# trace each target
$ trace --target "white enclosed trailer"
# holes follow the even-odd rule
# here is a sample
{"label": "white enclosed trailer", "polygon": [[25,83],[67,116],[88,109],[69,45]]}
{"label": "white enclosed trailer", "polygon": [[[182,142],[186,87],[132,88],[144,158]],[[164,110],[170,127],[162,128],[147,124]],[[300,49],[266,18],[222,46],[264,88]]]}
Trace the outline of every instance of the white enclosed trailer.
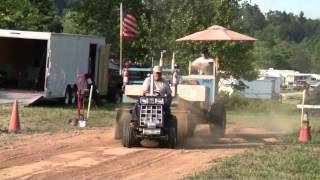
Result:
{"label": "white enclosed trailer", "polygon": [[107,94],[108,74],[108,64],[110,45],[106,45],[105,38],[101,37],[45,32],[18,31],[14,30],[4,30],[0,29],[0,71],[2,79],[0,82],[0,103],[11,103],[13,98],[21,100],[25,100],[26,105],[42,97],[47,98],[61,98],[66,96],[71,90],[74,95],[76,88],[77,76],[81,74],[91,73],[102,95]]}

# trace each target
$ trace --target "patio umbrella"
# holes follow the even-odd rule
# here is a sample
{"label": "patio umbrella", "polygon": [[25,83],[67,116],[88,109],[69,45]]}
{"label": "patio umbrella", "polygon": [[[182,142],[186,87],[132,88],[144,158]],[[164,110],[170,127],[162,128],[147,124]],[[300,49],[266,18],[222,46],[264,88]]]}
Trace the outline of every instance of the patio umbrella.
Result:
{"label": "patio umbrella", "polygon": [[215,25],[212,26],[203,31],[197,32],[178,39],[175,41],[255,41],[258,40],[249,36],[232,31],[221,26]]}

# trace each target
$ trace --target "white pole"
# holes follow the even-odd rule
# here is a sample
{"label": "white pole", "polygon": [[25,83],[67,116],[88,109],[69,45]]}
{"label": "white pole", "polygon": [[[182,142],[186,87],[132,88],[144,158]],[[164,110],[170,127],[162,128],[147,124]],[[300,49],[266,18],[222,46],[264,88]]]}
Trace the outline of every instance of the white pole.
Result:
{"label": "white pole", "polygon": [[93,85],[91,85],[90,90],[89,101],[87,115],[87,120],[89,117],[91,104],[92,94],[93,89]]}
{"label": "white pole", "polygon": [[305,98],[305,94],[306,90],[304,90],[302,94],[302,101],[301,116],[301,128],[303,128],[303,122],[304,110]]}
{"label": "white pole", "polygon": [[162,68],[163,64],[163,51],[161,51],[161,55],[159,63],[159,67],[160,65]]}
{"label": "white pole", "polygon": [[154,78],[152,73],[151,76],[151,78],[150,76],[151,80],[150,84],[151,82],[150,86],[150,90],[149,94],[152,96],[153,96],[154,86]]}
{"label": "white pole", "polygon": [[123,40],[122,36],[123,30],[123,12],[122,1],[120,4],[120,66],[119,73],[121,76],[122,72],[122,61],[123,57],[122,55],[123,51],[122,53],[123,45]]}
{"label": "white pole", "polygon": [[152,56],[152,67],[154,67],[154,58]]}
{"label": "white pole", "polygon": [[166,53],[166,50],[162,50],[161,52],[161,56],[159,64],[159,66],[163,67],[163,54]]}
{"label": "white pole", "polygon": [[172,58],[171,69],[174,70],[175,60],[175,52],[173,52]]}

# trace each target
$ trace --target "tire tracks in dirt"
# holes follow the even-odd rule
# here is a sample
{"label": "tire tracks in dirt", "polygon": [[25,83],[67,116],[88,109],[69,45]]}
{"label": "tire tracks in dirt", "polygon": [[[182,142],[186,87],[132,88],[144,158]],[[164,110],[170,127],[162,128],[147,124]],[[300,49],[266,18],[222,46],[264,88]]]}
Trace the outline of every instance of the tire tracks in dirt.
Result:
{"label": "tire tracks in dirt", "polygon": [[200,171],[204,170],[210,166],[210,162],[214,159],[232,156],[243,152],[250,148],[259,146],[269,143],[270,139],[275,142],[277,134],[273,132],[255,128],[250,128],[236,124],[229,124],[226,137],[215,142],[209,135],[208,127],[199,124],[196,130],[195,136],[174,150],[159,148],[123,148],[119,141],[113,140],[113,128],[98,128],[79,131],[50,134],[39,134],[22,136],[10,144],[10,148],[0,147],[0,179],[179,179],[193,174]]}

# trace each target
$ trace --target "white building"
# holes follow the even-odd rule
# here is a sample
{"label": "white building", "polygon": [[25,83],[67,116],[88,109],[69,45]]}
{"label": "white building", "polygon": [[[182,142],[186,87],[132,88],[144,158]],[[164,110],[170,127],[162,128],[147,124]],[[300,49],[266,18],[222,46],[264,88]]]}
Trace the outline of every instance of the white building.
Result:
{"label": "white building", "polygon": [[280,89],[280,85],[278,88],[274,88],[276,87],[276,80],[274,79],[258,79],[260,80],[248,81],[244,81],[243,79],[243,82],[247,87],[240,93],[246,97],[250,98],[267,99],[272,99],[278,97],[279,93],[276,93],[276,90]]}
{"label": "white building", "polygon": [[272,68],[268,68],[270,69],[264,69],[260,70],[260,76],[270,76],[283,77],[282,84],[280,85],[289,89],[293,89],[296,85],[297,81],[305,81],[309,83],[316,81],[320,81],[320,75],[318,74],[313,74],[301,73],[297,71],[291,70],[276,70]]}

